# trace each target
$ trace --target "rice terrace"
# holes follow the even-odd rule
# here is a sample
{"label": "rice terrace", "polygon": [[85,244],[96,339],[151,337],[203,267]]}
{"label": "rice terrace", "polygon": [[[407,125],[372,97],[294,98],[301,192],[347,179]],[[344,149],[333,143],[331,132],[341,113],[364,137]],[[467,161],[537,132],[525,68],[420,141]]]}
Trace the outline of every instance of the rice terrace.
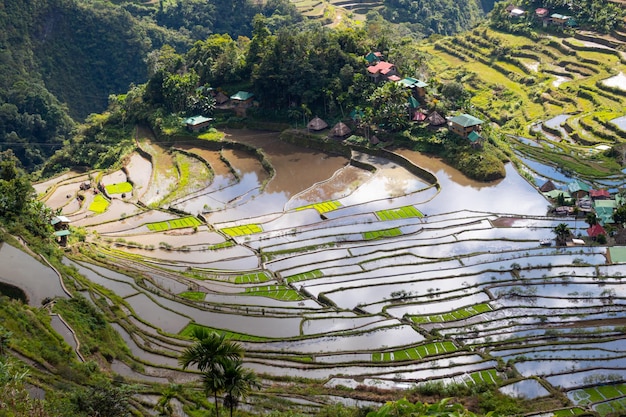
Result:
{"label": "rice terrace", "polygon": [[[112,370],[133,381],[185,382],[195,377],[178,369],[178,356],[189,343],[192,328],[212,329],[242,343],[246,351],[246,364],[270,383],[284,376],[320,380],[328,387],[404,389],[427,384],[495,385],[504,393],[533,400],[548,397],[561,398],[546,415],[569,416],[591,409],[603,414],[625,408],[626,388],[610,383],[626,379],[624,331],[624,263],[607,261],[607,247],[598,245],[544,246],[539,242],[553,239],[555,226],[565,222],[576,235],[588,226],[580,219],[546,215],[550,201],[508,163],[506,179],[493,183],[475,183],[441,162],[406,150],[392,160],[353,149],[351,158],[303,148],[281,140],[277,132],[229,131],[221,141],[245,145],[250,151],[204,148],[201,140],[167,149],[140,130],[137,151],[127,158],[124,168],[115,172],[68,173],[34,186],[41,199],[64,216],[83,238],[69,247],[65,261],[85,278],[76,283],[86,297],[118,318],[112,325],[129,347],[129,359],[112,361]],[[185,146],[184,157],[205,168],[181,171],[175,161]],[[323,396],[308,398],[306,408],[316,408],[338,399]],[[294,407],[304,408],[297,395],[282,398]],[[213,169],[211,161],[225,161],[229,169]],[[264,161],[256,158],[253,148],[262,148]],[[9,256],[9,246],[2,245],[0,257]],[[417,175],[418,167],[431,174]],[[27,256],[19,261],[27,269]]]}

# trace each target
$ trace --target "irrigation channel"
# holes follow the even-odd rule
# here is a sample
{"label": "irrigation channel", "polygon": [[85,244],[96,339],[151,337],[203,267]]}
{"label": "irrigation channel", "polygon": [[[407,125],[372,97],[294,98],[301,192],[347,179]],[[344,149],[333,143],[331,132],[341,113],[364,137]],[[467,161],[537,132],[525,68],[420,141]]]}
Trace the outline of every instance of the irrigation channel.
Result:
{"label": "irrigation channel", "polygon": [[[626,344],[624,340],[625,265],[608,263],[606,246],[541,247],[540,240],[553,238],[552,228],[564,222],[576,229],[576,219],[546,217],[549,202],[509,164],[505,180],[487,184],[473,182],[435,159],[409,151],[400,152],[407,164],[355,151],[350,159],[281,142],[277,134],[233,131],[225,139],[262,149],[264,161],[239,147],[205,148],[200,141],[166,149],[146,138],[139,140],[140,151],[129,157],[123,170],[111,173],[68,174],[35,186],[43,201],[69,218],[72,226],[85,228],[91,259],[65,259],[94,284],[85,294],[92,299],[104,298],[113,303],[105,289],[122,297],[125,316],[114,325],[145,370],[141,375],[122,363],[114,363],[114,371],[133,379],[184,381],[191,376],[178,370],[177,356],[190,342],[186,336],[195,325],[226,332],[244,344],[247,366],[264,375],[318,378],[333,386],[407,388],[430,381],[467,384],[496,383],[505,394],[534,398],[565,390],[571,403],[556,415],[567,415],[578,407],[589,407],[605,413],[626,402]],[[16,277],[32,300],[40,300],[41,281],[51,282],[46,294],[64,296],[53,273],[39,272]],[[106,208],[93,204],[99,194],[78,189],[86,181],[100,182],[107,196]],[[437,180],[436,186],[411,173],[411,163],[433,173]],[[3,245],[0,257],[15,256],[16,249]],[[123,182],[130,182],[133,190],[116,194]],[[0,277],[11,278],[2,261]],[[29,265],[43,266],[31,258]]]}

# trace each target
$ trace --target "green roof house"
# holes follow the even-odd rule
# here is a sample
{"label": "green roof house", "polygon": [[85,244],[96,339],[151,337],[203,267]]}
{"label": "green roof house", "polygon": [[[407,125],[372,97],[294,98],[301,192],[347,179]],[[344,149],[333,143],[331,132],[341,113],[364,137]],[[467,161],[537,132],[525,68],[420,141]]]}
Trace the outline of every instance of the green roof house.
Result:
{"label": "green roof house", "polygon": [[428,85],[428,84],[420,80],[410,77],[406,77],[396,82],[406,88],[413,90],[415,94],[419,97],[423,97],[427,94],[425,89]]}
{"label": "green roof house", "polygon": [[467,138],[471,132],[480,132],[483,121],[471,115],[467,114],[462,114],[457,116],[450,118],[448,120],[449,129],[460,136]]}
{"label": "green roof house", "polygon": [[483,141],[483,137],[479,133],[475,131],[471,131],[468,135],[468,139],[472,145],[473,146],[477,147],[481,146]]}
{"label": "green roof house", "polygon": [[574,180],[567,185],[569,191],[572,196],[577,199],[581,198],[588,195],[591,188],[590,186],[578,180]]}
{"label": "green roof house", "polygon": [[200,115],[196,115],[198,116],[193,116],[188,118],[184,120],[184,124],[189,131],[198,132],[203,130],[209,127],[211,122],[214,119]]}
{"label": "green roof house", "polygon": [[365,59],[369,65],[373,65],[382,60],[382,53],[378,52],[369,52],[365,57]]}
{"label": "green roof house", "polygon": [[232,101],[241,102],[248,102],[252,100],[254,96],[254,94],[249,92],[243,91],[238,91],[237,93],[229,97]]}

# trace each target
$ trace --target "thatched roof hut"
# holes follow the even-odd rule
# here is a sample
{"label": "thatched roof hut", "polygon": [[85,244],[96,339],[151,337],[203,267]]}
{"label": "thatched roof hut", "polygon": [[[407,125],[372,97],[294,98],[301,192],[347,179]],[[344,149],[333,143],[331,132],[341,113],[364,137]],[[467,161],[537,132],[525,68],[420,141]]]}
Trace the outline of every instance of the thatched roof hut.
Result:
{"label": "thatched roof hut", "polygon": [[428,115],[427,120],[431,126],[439,126],[443,125],[447,123],[445,118],[438,113],[437,111],[434,111]]}
{"label": "thatched roof hut", "polygon": [[310,121],[307,125],[308,130],[319,131],[325,129],[329,126],[328,125],[325,121],[320,118],[316,116],[315,118]]}
{"label": "thatched roof hut", "polygon": [[220,91],[215,95],[214,99],[215,97],[216,104],[220,105],[226,103],[228,100],[229,102],[229,97],[224,94],[224,93]]}
{"label": "thatched roof hut", "polygon": [[349,135],[352,132],[350,128],[345,124],[343,122],[339,122],[331,129],[330,134],[331,136],[338,137],[345,137]]}
{"label": "thatched roof hut", "polygon": [[549,180],[541,186],[539,190],[544,193],[546,193],[557,189],[557,188],[554,183],[550,180]]}

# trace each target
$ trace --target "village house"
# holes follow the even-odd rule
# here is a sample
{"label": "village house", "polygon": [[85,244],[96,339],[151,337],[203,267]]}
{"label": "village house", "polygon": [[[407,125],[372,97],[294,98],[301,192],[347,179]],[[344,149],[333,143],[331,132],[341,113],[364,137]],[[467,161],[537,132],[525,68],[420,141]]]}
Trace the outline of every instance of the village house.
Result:
{"label": "village house", "polygon": [[554,13],[550,15],[550,17],[549,22],[554,25],[561,26],[566,26],[573,27],[577,25],[576,21],[573,17],[556,13]]}
{"label": "village house", "polygon": [[65,216],[59,215],[53,217],[50,222],[54,229],[54,235],[57,242],[62,246],[66,246],[68,237],[71,233],[69,227],[70,219]]}
{"label": "village house", "polygon": [[183,121],[187,129],[192,132],[199,132],[204,130],[208,128],[213,120],[212,118],[209,118],[200,115],[194,116],[188,118]]}
{"label": "village house", "polygon": [[594,200],[593,207],[595,212],[599,223],[603,225],[610,224],[614,223],[613,215],[615,210],[618,206],[616,200],[610,199],[604,199],[602,200]]}
{"label": "village house", "polygon": [[370,76],[373,80],[377,82],[382,80],[399,81],[400,79],[398,76],[397,70],[394,64],[385,61],[381,61],[373,65],[367,67],[368,76]]}
{"label": "village house", "polygon": [[580,199],[588,195],[591,187],[584,183],[578,180],[575,180],[567,184],[568,190],[573,198]]}
{"label": "village house", "polygon": [[381,52],[369,52],[365,57],[366,62],[367,60],[368,65],[373,65],[383,60],[383,56]]}
{"label": "village house", "polygon": [[604,228],[599,224],[594,224],[587,229],[587,233],[589,237],[595,240],[596,240],[599,235],[604,235],[606,236],[607,234]]}
{"label": "village house", "polygon": [[239,91],[230,97],[231,101],[235,107],[243,108],[247,108],[253,105],[254,94],[249,92],[243,91]]}
{"label": "village house", "polygon": [[425,97],[426,93],[426,88],[428,84],[420,80],[411,77],[407,77],[398,81],[398,85],[399,84],[406,88],[411,90],[413,96],[417,98],[421,98]]}
{"label": "village house", "polygon": [[525,11],[517,6],[512,5],[508,5],[505,10],[509,15],[509,17],[514,18],[519,18],[524,16],[525,12]]}
{"label": "village house", "polygon": [[[462,114],[448,119],[448,125],[450,130],[456,134],[465,138],[469,137],[470,133],[474,132],[480,136],[479,133],[481,130],[481,125],[485,122],[471,115],[467,114]],[[475,135],[472,136],[476,139]]]}

